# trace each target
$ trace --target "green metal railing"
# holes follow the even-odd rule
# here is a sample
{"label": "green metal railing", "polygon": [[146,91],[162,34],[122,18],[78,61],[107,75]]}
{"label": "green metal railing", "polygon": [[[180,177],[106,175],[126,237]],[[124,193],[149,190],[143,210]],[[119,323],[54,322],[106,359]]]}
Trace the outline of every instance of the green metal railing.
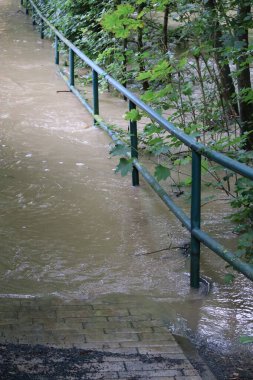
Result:
{"label": "green metal railing", "polygon": [[[191,256],[190,283],[193,288],[198,288],[200,280],[200,243],[202,243],[211,250],[217,254],[227,262],[234,268],[253,281],[253,266],[242,261],[234,254],[229,251],[209,235],[201,229],[200,225],[201,217],[201,157],[203,156],[244,177],[253,180],[253,168],[248,166],[210,149],[186,134],[165,119],[109,75],[68,40],[45,18],[40,10],[32,0],[26,0],[25,5],[27,15],[31,9],[34,21],[35,13],[40,21],[40,30],[41,38],[44,38],[44,29],[48,26],[55,36],[55,64],[59,66],[59,40],[69,48],[69,78],[66,80],[65,76],[61,73],[69,88],[78,98],[88,111],[93,115],[95,124],[98,125],[108,133],[115,143],[122,143],[117,134],[110,129],[99,117],[99,76],[105,80],[128,100],[130,110],[138,108],[145,112],[149,117],[191,149],[192,153],[192,179],[191,202],[191,214],[189,218],[180,207],[178,207],[155,179],[148,171],[138,160],[138,146],[137,121],[130,121],[130,139],[131,151],[130,155],[133,159],[132,182],[133,186],[139,186],[139,172],[173,213],[191,233]],[[75,54],[92,69],[93,106],[90,105],[81,95],[75,86],[75,71],[74,62]],[[23,0],[21,0],[21,5],[23,5]]]}

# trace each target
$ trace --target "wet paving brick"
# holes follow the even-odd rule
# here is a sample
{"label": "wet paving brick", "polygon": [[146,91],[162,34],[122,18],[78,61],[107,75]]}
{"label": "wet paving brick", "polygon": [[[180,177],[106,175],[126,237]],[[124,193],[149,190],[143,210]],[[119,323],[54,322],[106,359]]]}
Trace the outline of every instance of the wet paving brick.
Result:
{"label": "wet paving brick", "polygon": [[3,306],[4,311],[0,313],[0,377],[7,380],[32,378],[34,380],[49,379],[93,379],[182,379],[200,379],[199,375],[186,358],[170,332],[159,320],[153,318],[151,314],[135,305],[135,310],[131,307],[130,313],[127,304],[115,303],[111,304],[105,303],[78,301],[67,302],[57,299],[42,299],[13,301],[4,299]]}

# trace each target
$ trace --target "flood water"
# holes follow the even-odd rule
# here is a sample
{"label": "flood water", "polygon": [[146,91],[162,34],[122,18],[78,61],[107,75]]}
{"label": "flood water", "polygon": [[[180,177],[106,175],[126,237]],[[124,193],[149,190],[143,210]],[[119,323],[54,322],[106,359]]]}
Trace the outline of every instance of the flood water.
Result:
{"label": "flood water", "polygon": [[[199,291],[189,290],[189,258],[184,256],[178,248],[188,241],[189,236],[179,223],[142,180],[140,188],[133,188],[129,177],[123,178],[113,173],[118,160],[109,158],[108,147],[110,140],[103,132],[93,126],[92,120],[78,101],[67,89],[54,68],[51,41],[41,41],[37,32],[33,30],[30,19],[20,12],[19,0],[0,0],[1,66],[0,78],[1,82],[0,93],[1,100],[0,117],[0,174],[1,178],[0,207],[1,212],[0,229],[0,289],[1,297],[58,296],[64,299],[89,299],[101,297],[114,298],[128,296],[135,298],[152,309],[179,334],[183,334],[190,328],[202,339],[221,345],[224,349],[236,346],[241,335],[252,334],[253,324],[252,313],[253,309],[252,302],[253,290],[252,283],[241,275],[237,275],[234,284],[225,284],[226,263],[208,250],[203,249],[201,268],[203,276],[212,282],[211,292],[206,296],[204,288]],[[221,201],[203,209],[203,218],[206,229],[229,246],[233,245],[232,226],[226,226],[223,218],[228,212],[227,206]],[[119,112],[120,101],[114,103],[113,98],[107,98],[106,108],[110,107],[111,114]],[[154,254],[145,254],[169,247],[171,249]]]}

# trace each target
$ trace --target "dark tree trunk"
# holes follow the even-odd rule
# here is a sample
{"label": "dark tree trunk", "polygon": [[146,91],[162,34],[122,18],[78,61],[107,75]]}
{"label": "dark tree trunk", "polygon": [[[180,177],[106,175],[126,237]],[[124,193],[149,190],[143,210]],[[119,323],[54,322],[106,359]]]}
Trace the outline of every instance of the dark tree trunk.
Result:
{"label": "dark tree trunk", "polygon": [[[247,63],[245,55],[248,49],[249,43],[249,36],[248,29],[243,26],[243,22],[248,16],[251,12],[251,8],[250,5],[240,5],[238,8],[238,21],[237,36],[237,40],[242,43],[242,48],[238,60],[237,65],[238,73],[238,87],[239,93],[246,89],[251,89],[250,67],[249,63]],[[245,149],[249,150],[253,149],[253,103],[244,101],[243,97],[240,96],[239,101],[240,118],[242,125],[242,133],[251,132],[248,136],[246,142]]]}
{"label": "dark tree trunk", "polygon": [[163,47],[164,53],[167,53],[168,49],[168,28],[169,10],[169,5],[166,5],[165,8],[164,12],[163,27]]}
{"label": "dark tree trunk", "polygon": [[[127,56],[126,52],[127,53],[128,44],[128,40],[126,37],[123,41],[123,58],[124,56],[123,64],[124,78],[123,85],[126,89],[127,87]],[[126,102],[127,99],[124,95],[123,97]]]}
{"label": "dark tree trunk", "polygon": [[218,20],[218,16],[216,6],[216,0],[210,0],[206,3],[206,7],[210,8],[212,21],[210,25],[212,29],[213,40],[213,44],[216,49],[215,52],[215,61],[219,72],[219,76],[221,84],[221,96],[225,103],[230,106],[237,116],[239,113],[238,106],[236,100],[236,92],[234,83],[232,78],[229,64],[224,62],[224,58],[222,57],[221,50],[223,48],[221,26]]}
{"label": "dark tree trunk", "polygon": [[[138,28],[137,35],[137,41],[139,60],[139,68],[140,72],[144,72],[146,71],[146,67],[144,59],[142,56],[144,50],[143,37],[143,30],[142,28]],[[149,82],[146,80],[145,80],[142,85],[144,91],[148,90],[149,86]],[[138,13],[139,13],[143,10],[145,5],[143,4],[141,4],[138,8]]]}
{"label": "dark tree trunk", "polygon": [[[231,75],[231,71],[230,67],[228,63],[223,63],[221,62],[223,58],[220,52],[216,50],[215,56],[215,60],[219,71],[219,75],[221,84],[221,95],[225,102],[225,104],[231,105],[231,107],[237,116],[239,113],[236,92],[234,83]],[[222,35],[219,29],[218,28],[216,33],[215,40],[215,47],[219,49],[220,48],[222,47],[221,39]]]}
{"label": "dark tree trunk", "polygon": [[115,10],[117,7],[117,6],[121,4],[121,0],[114,0],[113,5]]}

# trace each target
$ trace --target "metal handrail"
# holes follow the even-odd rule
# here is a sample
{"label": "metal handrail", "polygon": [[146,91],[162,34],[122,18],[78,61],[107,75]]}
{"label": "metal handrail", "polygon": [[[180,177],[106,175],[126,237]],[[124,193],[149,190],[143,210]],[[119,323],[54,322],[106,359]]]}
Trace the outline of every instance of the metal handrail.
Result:
{"label": "metal handrail", "polygon": [[[191,215],[190,219],[173,201],[161,186],[142,164],[138,160],[138,146],[137,125],[137,121],[130,121],[131,155],[133,162],[132,182],[134,186],[139,186],[139,172],[143,177],[182,223],[191,233],[191,286],[195,288],[199,288],[200,276],[200,243],[202,243],[229,263],[232,267],[240,272],[253,281],[253,266],[244,262],[220,244],[200,228],[201,212],[201,155],[253,181],[253,168],[246,165],[211,149],[200,143],[177,128],[117,81],[88,57],[72,43],[67,39],[51,24],[32,0],[26,0],[26,14],[29,14],[29,9],[37,13],[40,19],[40,26],[41,38],[44,38],[44,29],[46,24],[55,35],[55,63],[59,66],[59,40],[63,42],[69,49],[69,78],[66,78],[62,72],[60,73],[70,89],[79,99],[86,108],[94,117],[94,122],[105,130],[114,141],[121,143],[117,133],[113,132],[99,117],[99,109],[98,76],[100,76],[109,83],[129,101],[129,110],[134,109],[137,107],[146,113],[155,122],[190,148],[192,152],[192,182]],[[91,107],[76,88],[74,81],[74,53],[92,69],[93,97],[93,107]],[[21,5],[23,5],[23,0],[21,0]]]}

